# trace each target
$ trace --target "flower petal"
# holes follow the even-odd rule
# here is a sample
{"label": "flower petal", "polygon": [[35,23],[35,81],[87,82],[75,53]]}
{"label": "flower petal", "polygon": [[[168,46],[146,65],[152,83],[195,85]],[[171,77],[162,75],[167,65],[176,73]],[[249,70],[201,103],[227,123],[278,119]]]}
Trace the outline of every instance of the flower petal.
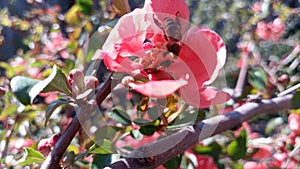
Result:
{"label": "flower petal", "polygon": [[[190,15],[188,7],[184,0],[146,0],[145,3],[144,8],[147,12],[156,13],[160,13],[172,15],[174,16],[173,20],[174,18],[175,20],[175,16],[178,11],[180,14],[179,18],[180,16],[182,19],[189,20]],[[162,20],[165,18],[159,18]]]}
{"label": "flower petal", "polygon": [[219,65],[224,66],[226,59],[226,48],[225,44],[220,36],[215,32],[209,29],[205,28],[206,29],[201,29],[201,32],[204,33],[204,34],[214,47],[217,53],[218,59],[218,61]]}
{"label": "flower petal", "polygon": [[108,69],[113,71],[116,72],[125,72],[129,74],[132,74],[134,70],[138,69],[142,67],[143,66],[139,64],[131,61],[130,59],[126,57],[122,57],[118,55],[116,59],[112,59],[110,56],[110,54],[103,54],[102,60],[103,59],[105,65],[106,65]]}
{"label": "flower petal", "polygon": [[[230,95],[227,93],[223,91],[218,90],[211,87],[205,88],[200,89],[199,91],[194,90],[186,91],[188,90],[184,90],[184,87],[181,89],[181,96],[184,101],[190,105],[200,108],[203,108],[208,107],[211,105],[220,104],[224,103],[230,99]],[[183,92],[182,92],[183,90],[185,91]]]}
{"label": "flower petal", "polygon": [[215,80],[218,75],[219,72],[221,68],[225,65],[226,57],[226,47],[223,41],[219,35],[215,32],[209,29],[205,28],[206,29],[201,29],[201,32],[204,33],[204,34],[214,47],[217,53],[217,64],[216,68],[209,81],[205,82],[205,85],[210,84]]}
{"label": "flower petal", "polygon": [[151,81],[144,83],[136,84],[138,83],[129,83],[129,86],[140,93],[146,96],[157,98],[164,98],[169,95],[173,93],[179,89],[181,87],[187,84],[187,81],[184,79],[182,78],[178,80],[165,80],[155,81]]}
{"label": "flower petal", "polygon": [[[217,58],[217,54],[215,49],[211,42],[207,38],[202,32],[199,27],[193,26],[187,31],[182,40],[182,46],[179,55],[179,61],[174,61],[178,63],[176,63],[171,65],[170,69],[169,67],[170,72],[174,73],[175,77],[182,76],[182,74],[188,73],[191,79],[195,79],[197,83],[198,88],[202,87],[204,82],[209,80],[215,70],[218,61]],[[194,85],[190,87],[195,87]]]}
{"label": "flower petal", "polygon": [[[147,32],[147,31],[150,27],[151,22],[149,20],[150,14],[145,11],[146,10],[140,9],[135,9],[134,11],[127,14],[120,18],[120,19],[114,27],[102,47],[102,50],[108,53],[112,51],[115,51],[122,55],[120,52],[124,52],[124,55],[129,55],[126,53],[130,53],[134,54],[137,52],[143,51],[143,49],[142,45],[145,39]],[[117,55],[111,55],[112,59],[116,59]]]}

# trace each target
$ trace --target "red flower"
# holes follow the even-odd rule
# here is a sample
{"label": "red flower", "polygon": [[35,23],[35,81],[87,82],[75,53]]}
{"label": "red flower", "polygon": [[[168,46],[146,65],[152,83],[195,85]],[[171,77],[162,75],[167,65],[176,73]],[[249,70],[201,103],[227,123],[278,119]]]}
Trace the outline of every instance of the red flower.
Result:
{"label": "red flower", "polygon": [[[142,9],[135,9],[134,11],[123,16],[112,30],[101,50],[96,51],[94,59],[102,59],[107,67],[111,70],[117,72],[125,72],[134,77],[134,80],[127,85],[144,95],[157,98],[163,98],[178,91],[185,102],[196,107],[206,107],[215,104],[223,103],[229,99],[229,95],[223,91],[219,91],[212,87],[208,87],[216,78],[221,68],[224,66],[226,58],[226,51],[225,46],[221,38],[214,32],[207,28],[201,28],[197,26],[190,26],[188,22],[189,16],[188,7],[183,0],[168,0],[164,1],[154,0],[146,0],[145,5]],[[157,78],[156,73],[162,71],[168,76]],[[171,26],[176,27],[175,30],[169,30]],[[165,32],[170,32],[175,31],[174,36],[170,33]]]}

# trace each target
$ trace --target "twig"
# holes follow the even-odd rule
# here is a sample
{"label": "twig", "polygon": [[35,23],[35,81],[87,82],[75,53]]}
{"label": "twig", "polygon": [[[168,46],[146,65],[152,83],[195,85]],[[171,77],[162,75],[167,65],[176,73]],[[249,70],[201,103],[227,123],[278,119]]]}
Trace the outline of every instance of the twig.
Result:
{"label": "twig", "polygon": [[[77,116],[75,116],[70,124],[67,128],[63,133],[56,144],[55,145],[53,149],[47,157],[45,161],[42,165],[41,169],[55,169],[60,168],[60,161],[67,148],[81,127],[80,121]],[[103,86],[101,88],[96,94],[96,101],[99,106],[102,102],[108,95],[111,91],[111,83],[112,79],[108,77],[108,80],[104,82]],[[87,109],[83,108],[80,114],[89,114],[86,112],[82,112],[88,110],[89,110],[88,106]]]}
{"label": "twig", "polygon": [[248,59],[249,55],[248,54],[244,54],[242,57],[242,63],[241,68],[238,79],[236,86],[234,90],[234,92],[232,96],[233,98],[237,98],[241,96],[242,94],[242,93],[244,86],[245,80],[247,76],[248,64]]}
{"label": "twig", "polygon": [[300,83],[297,84],[286,90],[278,94],[277,96],[280,97],[290,93],[298,89],[299,87],[300,89]]}
{"label": "twig", "polygon": [[289,154],[288,158],[283,167],[283,169],[287,169],[290,162],[294,156],[298,153],[299,153],[300,148],[300,144],[298,144]]}
{"label": "twig", "polygon": [[300,51],[300,44],[298,45],[296,45],[292,52],[283,60],[281,61],[281,65],[285,66],[286,65],[290,63],[294,58],[296,58]]}
{"label": "twig", "polygon": [[255,45],[253,48],[252,55],[253,53],[254,58],[256,61],[264,71],[268,74],[270,78],[270,82],[275,86],[277,87],[277,88],[280,92],[284,90],[284,88],[282,84],[278,83],[278,78],[274,70],[271,70],[266,63],[266,62],[263,61],[261,54],[258,47]]}
{"label": "twig", "polygon": [[[292,108],[291,100],[294,95],[286,95],[284,96],[275,98],[268,100],[263,100],[259,103],[251,102],[244,105],[227,114],[223,115],[219,115],[206,120],[198,124],[193,126],[187,127],[178,132],[174,134],[142,147],[134,151],[127,157],[119,160],[112,164],[105,169],[139,169],[141,168],[146,169],[151,169],[163,164],[194,145],[200,141],[207,138],[232,128],[253,117],[257,115],[264,114],[270,114],[275,113],[279,110]],[[144,155],[145,154],[152,154],[152,156],[146,157],[140,156],[142,151]],[[166,147],[170,147],[167,150]],[[160,150],[165,150],[163,152]]]}
{"label": "twig", "polygon": [[[3,149],[3,150],[4,151],[0,152],[0,157],[1,159],[6,157],[8,152],[9,144],[10,140],[14,133],[14,131],[15,125],[16,125],[19,118],[18,114],[14,120],[13,124],[10,125],[10,127],[9,125],[5,136],[6,138],[4,142]],[[1,165],[0,167],[1,169]]]}

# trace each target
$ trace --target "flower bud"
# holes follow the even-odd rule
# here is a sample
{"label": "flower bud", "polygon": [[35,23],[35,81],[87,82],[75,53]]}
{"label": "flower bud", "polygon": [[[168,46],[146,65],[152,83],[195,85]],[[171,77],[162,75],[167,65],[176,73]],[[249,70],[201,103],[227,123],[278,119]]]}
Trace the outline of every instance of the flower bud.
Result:
{"label": "flower bud", "polygon": [[53,135],[50,139],[50,144],[53,148],[59,139],[61,135],[61,133]]}
{"label": "flower bud", "polygon": [[284,75],[281,75],[278,79],[280,82],[286,84],[289,80],[289,76],[286,74],[282,74]]}
{"label": "flower bud", "polygon": [[98,88],[96,87],[100,84],[99,83],[98,79],[94,76],[86,76],[84,80],[85,82],[85,87],[86,91],[88,89],[93,89]]}
{"label": "flower bud", "polygon": [[0,87],[0,98],[4,96],[6,92],[6,89],[4,87]]}
{"label": "flower bud", "polygon": [[51,146],[49,138],[48,139],[44,139],[40,140],[40,142],[38,144],[38,151],[39,151],[45,156],[46,156],[50,153],[51,149]]}
{"label": "flower bud", "polygon": [[84,74],[81,70],[77,69],[74,69],[70,71],[69,75],[68,80],[70,84],[71,86],[72,84],[72,89],[75,90],[75,93],[79,92],[79,93],[84,90]]}

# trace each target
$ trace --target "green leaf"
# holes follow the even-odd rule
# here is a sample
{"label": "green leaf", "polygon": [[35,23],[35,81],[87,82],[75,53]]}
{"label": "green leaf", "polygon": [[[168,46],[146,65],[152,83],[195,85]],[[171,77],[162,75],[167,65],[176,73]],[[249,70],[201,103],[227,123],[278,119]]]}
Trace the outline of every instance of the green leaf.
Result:
{"label": "green leaf", "polygon": [[159,118],[158,108],[157,107],[153,107],[148,110],[148,114],[150,119],[155,120]]}
{"label": "green leaf", "polygon": [[[16,67],[12,67],[11,65],[6,62],[0,62],[0,67],[4,69],[5,69],[6,75],[8,78],[12,78],[15,74],[16,76]],[[22,66],[16,66],[18,67],[17,70],[21,68],[19,67],[23,68]]]}
{"label": "green leaf", "polygon": [[247,147],[247,134],[245,129],[243,130],[242,130],[239,136],[233,141],[228,145],[227,150],[229,156],[234,160],[238,160],[242,158],[246,155]]}
{"label": "green leaf", "polygon": [[86,15],[91,15],[93,10],[93,1],[91,0],[77,0],[76,2],[76,6],[77,4],[79,8],[82,13]]}
{"label": "green leaf", "polygon": [[48,108],[47,106],[46,114],[46,118],[44,124],[44,126],[46,126],[51,116],[56,109],[57,108],[62,105],[69,103],[70,103],[70,101],[65,99],[60,99],[56,100],[49,104]]}
{"label": "green leaf", "polygon": [[34,99],[39,93],[43,92],[58,91],[64,93],[69,96],[72,96],[72,93],[67,79],[65,75],[62,71],[60,71],[62,70],[55,65],[54,66],[50,75],[45,79],[34,85],[31,89],[29,93],[29,95],[31,99],[31,103],[32,103]]}
{"label": "green leaf", "polygon": [[134,138],[138,140],[141,140],[143,137],[142,133],[138,130],[131,130],[130,133],[130,135]]}
{"label": "green leaf", "polygon": [[36,84],[40,82],[39,80],[34,79],[22,76],[14,76],[16,77],[12,78],[10,84],[12,91],[17,98],[22,104],[27,105],[31,103],[31,99],[30,94],[29,94],[31,90]]}
{"label": "green leaf", "polygon": [[194,148],[193,149],[194,152],[198,154],[204,155],[208,155],[214,157],[214,158],[218,158],[218,157],[221,153],[222,155],[223,149],[217,142],[214,142],[212,143],[207,146],[198,146]]}
{"label": "green leaf", "polygon": [[229,161],[229,165],[231,169],[243,169],[243,165],[241,163],[233,161]]}
{"label": "green leaf", "polygon": [[197,122],[198,123],[206,118],[206,112],[204,110],[200,109],[199,108],[197,115],[196,123]]}
{"label": "green leaf", "polygon": [[23,158],[18,161],[18,164],[22,166],[34,164],[40,163],[44,161],[45,159],[44,157],[40,152],[33,149],[29,147],[25,147],[24,150],[25,150],[25,154],[24,154]]}
{"label": "green leaf", "polygon": [[111,164],[112,160],[112,155],[110,154],[96,154],[94,157],[92,164],[91,169],[102,169]]}
{"label": "green leaf", "polygon": [[103,144],[103,140],[106,139],[106,140],[110,140],[115,137],[115,136],[118,131],[118,129],[113,126],[105,126],[98,128],[94,135],[94,140],[97,141],[98,145]]}
{"label": "green leaf", "polygon": [[133,122],[138,125],[140,126],[144,125],[148,125],[152,123],[151,122],[145,119],[139,118],[135,119],[134,118]]}
{"label": "green leaf", "polygon": [[70,163],[71,166],[73,166],[75,162],[75,155],[74,151],[69,151],[71,152],[67,152],[65,160],[66,160],[66,162]]}
{"label": "green leaf", "polygon": [[[69,24],[69,25],[74,27],[79,25],[81,23],[81,19],[79,18],[80,8],[78,5],[73,5],[65,14],[65,22]],[[73,45],[73,46],[69,46],[69,48],[72,48],[76,43],[72,43],[74,44],[70,44],[68,45]]]}
{"label": "green leaf", "polygon": [[6,117],[17,113],[17,108],[19,107],[15,104],[9,104],[11,105],[7,105],[3,111],[1,112],[0,113],[1,116]]}
{"label": "green leaf", "polygon": [[249,71],[249,74],[248,79],[250,84],[254,87],[260,90],[264,90],[265,89],[268,82],[268,79],[266,74],[264,70],[260,68],[259,68]]}
{"label": "green leaf", "polygon": [[100,146],[98,146],[95,144],[92,146],[91,147],[89,153],[98,154],[112,154],[113,152],[113,148],[112,150],[113,146],[112,143],[108,140],[104,139],[103,142],[104,143]]}
{"label": "green leaf", "polygon": [[142,133],[144,135],[151,136],[155,133],[156,129],[156,126],[151,125],[147,125],[145,126],[141,126],[139,130],[141,134]]}
{"label": "green leaf", "polygon": [[284,119],[282,117],[278,117],[276,118],[270,119],[267,124],[265,130],[266,134],[271,134],[276,128],[280,126],[284,123]]}
{"label": "green leaf", "polygon": [[111,113],[109,113],[110,118],[111,118],[116,121],[120,123],[125,126],[131,126],[131,122],[130,117],[127,113],[127,112],[121,109],[120,109],[114,108],[116,109],[113,109]]}
{"label": "green leaf", "polygon": [[293,97],[291,101],[293,108],[297,109],[300,108],[300,91],[297,91],[293,96]]}
{"label": "green leaf", "polygon": [[75,62],[74,61],[70,59],[66,59],[64,62],[66,67],[64,69],[65,72],[70,72],[73,68],[74,70],[75,64]]}
{"label": "green leaf", "polygon": [[170,160],[163,164],[163,166],[167,169],[176,169],[180,167],[180,165],[181,161],[179,157],[178,156]]}

